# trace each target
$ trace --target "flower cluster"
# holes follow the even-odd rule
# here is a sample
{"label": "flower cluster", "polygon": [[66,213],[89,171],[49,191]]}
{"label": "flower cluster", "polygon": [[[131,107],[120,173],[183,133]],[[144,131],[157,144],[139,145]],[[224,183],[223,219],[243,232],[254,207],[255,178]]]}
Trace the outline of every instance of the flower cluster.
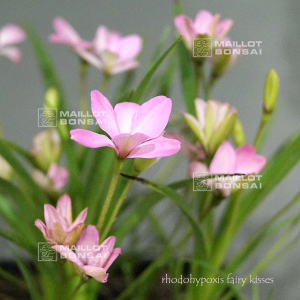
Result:
{"label": "flower cluster", "polygon": [[[95,226],[89,225],[85,227],[84,222],[87,215],[87,208],[82,211],[74,221],[72,218],[72,209],[70,197],[65,193],[58,201],[56,209],[50,204],[45,204],[44,209],[45,224],[39,219],[35,221],[35,225],[40,229],[43,234],[45,239],[52,245],[52,248],[63,254],[69,261],[74,270],[85,280],[92,277],[101,282],[106,282],[108,275],[107,270],[121,252],[120,248],[114,249],[115,237],[111,236],[99,245],[99,233]],[[73,253],[73,247],[78,250]]]}

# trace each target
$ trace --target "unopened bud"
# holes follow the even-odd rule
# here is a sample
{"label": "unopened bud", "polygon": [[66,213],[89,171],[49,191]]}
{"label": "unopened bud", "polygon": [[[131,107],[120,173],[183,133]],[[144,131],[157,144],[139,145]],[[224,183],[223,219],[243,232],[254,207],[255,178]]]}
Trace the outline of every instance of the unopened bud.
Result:
{"label": "unopened bud", "polygon": [[276,102],[278,91],[278,76],[275,70],[274,69],[270,69],[266,77],[264,88],[263,107],[263,108],[265,114],[270,114],[273,112]]}
{"label": "unopened bud", "polygon": [[235,144],[239,147],[243,146],[245,143],[245,138],[241,122],[237,119],[236,120],[233,129],[232,133]]}
{"label": "unopened bud", "polygon": [[136,158],[134,161],[133,170],[136,174],[137,175],[147,170],[148,169],[155,163],[160,159],[158,158],[153,158],[149,159],[145,158]]}
{"label": "unopened bud", "polygon": [[57,89],[53,88],[49,88],[46,93],[45,96],[45,108],[57,108],[59,103],[59,98],[58,94]]}

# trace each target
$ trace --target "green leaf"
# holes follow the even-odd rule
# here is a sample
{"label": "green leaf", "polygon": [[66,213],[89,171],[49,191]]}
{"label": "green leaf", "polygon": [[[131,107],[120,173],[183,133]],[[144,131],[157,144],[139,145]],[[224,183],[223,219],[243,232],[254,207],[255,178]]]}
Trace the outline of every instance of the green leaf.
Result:
{"label": "green leaf", "polygon": [[180,70],[182,86],[183,97],[185,102],[185,106],[188,113],[194,116],[196,115],[195,104],[194,102],[196,97],[197,97],[196,92],[196,80],[195,73],[194,69],[195,67],[191,59],[190,54],[186,48],[186,47],[183,41],[181,40],[178,44],[177,48],[178,52],[178,59],[180,63]]}
{"label": "green leaf", "polygon": [[19,268],[27,284],[31,297],[32,300],[38,300],[42,299],[42,298],[38,290],[34,279],[32,273],[27,265],[22,261],[23,260],[16,255],[15,254],[15,258]]}
{"label": "green leaf", "polygon": [[148,180],[141,178],[121,174],[125,177],[130,179],[135,180],[141,183],[160,194],[170,199],[177,205],[188,220],[194,232],[197,245],[199,248],[199,254],[204,257],[207,251],[204,237],[201,229],[198,223],[192,215],[187,205],[187,203],[183,197],[173,189],[167,186]]}
{"label": "green leaf", "polygon": [[133,97],[132,102],[139,103],[141,100],[151,79],[155,72],[164,60],[172,50],[181,38],[181,36],[177,38],[173,43],[158,59],[151,67],[145,75],[140,83],[137,88],[135,92]]}
{"label": "green leaf", "polygon": [[299,131],[290,138],[268,159],[266,164],[262,170],[260,174],[262,175],[261,179],[263,187],[262,189],[254,189],[244,190],[243,195],[241,209],[239,214],[237,224],[237,229],[267,196],[285,177],[292,169],[296,166],[300,159],[299,148],[300,150],[300,131]]}
{"label": "green leaf", "polygon": [[[14,170],[16,175],[17,176],[19,181],[30,196],[31,200],[33,199],[43,204],[48,202],[48,198],[45,195],[39,188],[32,178],[28,173],[21,163],[16,159],[7,145],[6,141],[2,138],[0,138],[0,155],[4,157],[4,158],[11,166]],[[33,208],[31,209],[35,209],[36,205],[37,204],[32,201],[27,203]]]}

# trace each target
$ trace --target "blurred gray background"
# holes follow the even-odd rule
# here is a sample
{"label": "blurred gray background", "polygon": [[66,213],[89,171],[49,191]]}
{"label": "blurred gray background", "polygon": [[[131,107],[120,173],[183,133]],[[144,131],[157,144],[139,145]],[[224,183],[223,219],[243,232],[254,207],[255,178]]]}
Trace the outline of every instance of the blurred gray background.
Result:
{"label": "blurred gray background", "polygon": [[[278,115],[271,133],[262,153],[268,157],[284,140],[299,128],[300,94],[299,74],[300,62],[298,55],[300,48],[299,36],[300,22],[300,2],[296,0],[279,0],[247,1],[234,0],[220,1],[183,0],[188,15],[193,18],[199,10],[204,9],[220,14],[224,18],[234,19],[234,25],[229,34],[232,40],[243,41],[262,41],[262,56],[244,56],[237,63],[216,86],[211,97],[224,102],[229,102],[238,109],[240,118],[243,124],[248,144],[252,143],[260,118],[264,78],[269,68],[276,68],[280,78],[280,90],[277,109]],[[8,0],[0,0],[0,27],[10,22],[21,23],[28,20],[37,30],[52,56],[70,102],[73,109],[79,109],[77,68],[78,59],[62,45],[55,45],[48,42],[48,35],[53,32],[52,21],[55,16],[61,16],[73,25],[83,38],[90,40],[94,37],[95,30],[102,23],[110,29],[117,30],[124,34],[139,33],[145,40],[138,80],[142,76],[148,63],[157,40],[165,26],[173,27],[173,1],[167,0],[140,1],[134,0],[108,0],[64,1],[50,0],[46,1],[28,0],[24,1]],[[4,133],[7,138],[27,148],[31,145],[33,136],[39,131],[37,124],[37,109],[43,106],[44,89],[29,41],[20,45],[24,56],[23,62],[17,66],[0,56],[0,87],[1,93],[0,118]],[[232,249],[236,249],[263,223],[298,192],[300,169],[298,165],[269,197],[259,209],[246,223]],[[296,246],[286,257],[264,272],[262,277],[274,277],[275,299],[299,299],[299,279],[300,252]],[[100,73],[92,67],[89,74],[89,90],[98,89],[101,81]],[[183,111],[183,101],[179,87],[175,85],[172,97],[175,111]],[[119,80],[120,76],[115,76],[107,93],[108,98]],[[9,257],[7,248],[1,247],[1,259]],[[268,291],[272,286],[263,286],[263,290]],[[255,256],[253,263],[259,259],[261,254]],[[177,174],[182,179],[186,174]]]}

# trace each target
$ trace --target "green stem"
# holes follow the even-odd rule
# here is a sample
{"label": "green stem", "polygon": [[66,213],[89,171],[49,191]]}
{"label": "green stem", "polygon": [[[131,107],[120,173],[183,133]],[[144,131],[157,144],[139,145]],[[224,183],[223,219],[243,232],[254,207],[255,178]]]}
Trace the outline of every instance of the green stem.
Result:
{"label": "green stem", "polygon": [[79,72],[79,76],[80,84],[79,82],[80,88],[80,109],[82,113],[86,113],[88,110],[87,101],[87,97],[86,93],[87,87],[86,85],[87,81],[87,75],[88,63],[83,59],[80,60]]}
{"label": "green stem", "polygon": [[104,230],[102,234],[101,232],[101,241],[100,243],[104,241],[108,234],[116,218],[123,203],[126,198],[128,192],[133,183],[133,181],[129,179],[121,195],[117,201],[117,202],[110,217]]}
{"label": "green stem", "polygon": [[104,203],[98,220],[97,227],[100,233],[103,226],[112,198],[118,181],[120,173],[122,169],[124,162],[124,160],[117,157],[115,160],[114,164],[114,168],[112,177],[109,189],[108,188],[108,193]]}
{"label": "green stem", "polygon": [[70,295],[69,299],[71,300],[74,299],[75,294],[76,294],[81,287],[86,281],[81,279],[79,283]]}
{"label": "green stem", "polygon": [[111,76],[109,73],[105,72],[103,74],[103,80],[100,87],[99,91],[103,94],[104,94],[108,86]]}
{"label": "green stem", "polygon": [[267,123],[269,119],[269,115],[263,114],[262,117],[261,122],[257,131],[253,144],[254,147],[257,148],[263,133],[265,126]]}

